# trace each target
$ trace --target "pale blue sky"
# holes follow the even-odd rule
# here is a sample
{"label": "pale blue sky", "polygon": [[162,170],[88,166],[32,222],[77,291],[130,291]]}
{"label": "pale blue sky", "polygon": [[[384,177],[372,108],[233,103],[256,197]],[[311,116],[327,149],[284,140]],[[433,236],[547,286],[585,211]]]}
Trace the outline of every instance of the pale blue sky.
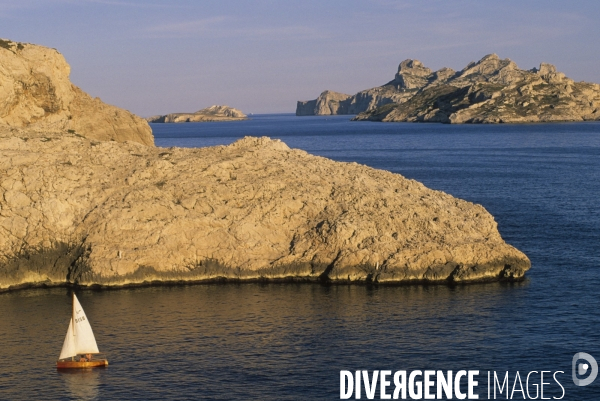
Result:
{"label": "pale blue sky", "polygon": [[112,0],[0,0],[0,37],[53,47],[62,52],[72,67],[71,80],[90,94],[143,116],[181,111],[193,111],[215,104],[226,104],[250,113],[295,112],[296,100],[314,99],[323,89],[352,93],[382,84],[392,79],[400,61],[409,58],[418,59],[433,70],[446,66],[459,69],[489,53],[513,59],[522,69],[538,66],[541,61],[551,62],[573,79],[600,82],[600,1],[511,1],[459,0],[403,1],[399,0],[297,1],[206,0],[202,1]]}

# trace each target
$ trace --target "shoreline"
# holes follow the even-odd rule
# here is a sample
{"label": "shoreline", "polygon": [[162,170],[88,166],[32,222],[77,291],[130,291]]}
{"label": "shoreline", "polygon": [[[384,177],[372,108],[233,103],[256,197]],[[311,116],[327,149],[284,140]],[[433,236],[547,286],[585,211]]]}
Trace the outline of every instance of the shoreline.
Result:
{"label": "shoreline", "polygon": [[388,287],[431,286],[445,286],[449,287],[466,286],[480,284],[503,283],[520,283],[528,281],[528,277],[524,275],[520,277],[492,277],[458,281],[448,279],[440,280],[413,279],[393,281],[359,280],[339,280],[324,279],[320,277],[302,277],[298,276],[276,277],[271,278],[266,277],[242,279],[238,278],[230,278],[222,276],[211,278],[191,280],[147,280],[140,282],[134,282],[118,284],[82,284],[66,282],[36,282],[17,284],[6,287],[0,289],[0,294],[32,289],[42,289],[65,288],[94,291],[113,291],[137,288],[160,287],[180,287],[200,285],[222,285],[265,284],[316,284],[324,286],[362,286],[373,287],[384,286]]}

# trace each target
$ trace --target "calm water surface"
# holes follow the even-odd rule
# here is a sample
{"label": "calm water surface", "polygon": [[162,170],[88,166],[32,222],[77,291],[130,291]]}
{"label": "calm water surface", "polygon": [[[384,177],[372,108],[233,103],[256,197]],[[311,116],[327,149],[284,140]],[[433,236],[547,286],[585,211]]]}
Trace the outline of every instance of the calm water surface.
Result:
{"label": "calm water surface", "polygon": [[[349,122],[347,116],[298,118],[290,115],[269,115],[242,122],[224,123],[153,124],[157,145],[190,147],[228,144],[246,135],[278,137],[290,146],[342,161],[355,161],[415,178],[432,188],[484,205],[497,219],[502,236],[529,256],[533,265],[525,282],[481,284],[454,287],[438,286],[385,287],[276,284],[208,285],[130,289],[100,292],[84,291],[77,293],[93,326],[101,350],[108,355],[111,365],[106,369],[74,373],[59,373],[53,368],[66,332],[71,307],[68,289],[30,290],[0,294],[0,399],[132,400],[169,399],[239,399],[272,400],[339,399],[339,369],[377,369],[401,370],[427,369],[480,369],[480,399],[486,399],[486,370],[494,370],[526,373],[533,370],[565,371],[558,376],[566,391],[565,400],[600,400],[600,379],[588,387],[577,388],[571,381],[571,357],[580,350],[600,358],[600,128],[599,123],[478,126]],[[560,388],[549,386],[549,396],[561,396]],[[523,399],[518,391],[512,399]]]}

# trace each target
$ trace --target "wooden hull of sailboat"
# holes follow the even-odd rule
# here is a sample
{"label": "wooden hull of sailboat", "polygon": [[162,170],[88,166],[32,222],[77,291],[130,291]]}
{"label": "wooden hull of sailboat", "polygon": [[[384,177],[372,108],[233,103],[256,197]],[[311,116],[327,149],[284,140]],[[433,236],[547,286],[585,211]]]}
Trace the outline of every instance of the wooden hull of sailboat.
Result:
{"label": "wooden hull of sailboat", "polygon": [[77,361],[57,361],[57,369],[80,369],[91,368],[104,367],[108,366],[108,361],[104,359],[98,359],[100,360],[95,360],[83,362]]}

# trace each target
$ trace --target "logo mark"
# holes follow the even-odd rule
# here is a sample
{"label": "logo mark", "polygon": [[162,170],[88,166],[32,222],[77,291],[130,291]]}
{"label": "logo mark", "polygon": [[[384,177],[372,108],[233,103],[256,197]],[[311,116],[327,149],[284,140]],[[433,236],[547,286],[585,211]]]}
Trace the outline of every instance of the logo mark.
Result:
{"label": "logo mark", "polygon": [[[592,383],[596,378],[598,374],[598,366],[597,362],[594,357],[587,353],[583,352],[579,352],[574,355],[572,362],[572,379],[575,385],[580,386],[586,386]],[[586,374],[590,368],[591,366],[591,372],[587,378],[583,379],[579,379],[577,375],[582,376]],[[579,360],[585,360],[585,363],[578,363]]]}

